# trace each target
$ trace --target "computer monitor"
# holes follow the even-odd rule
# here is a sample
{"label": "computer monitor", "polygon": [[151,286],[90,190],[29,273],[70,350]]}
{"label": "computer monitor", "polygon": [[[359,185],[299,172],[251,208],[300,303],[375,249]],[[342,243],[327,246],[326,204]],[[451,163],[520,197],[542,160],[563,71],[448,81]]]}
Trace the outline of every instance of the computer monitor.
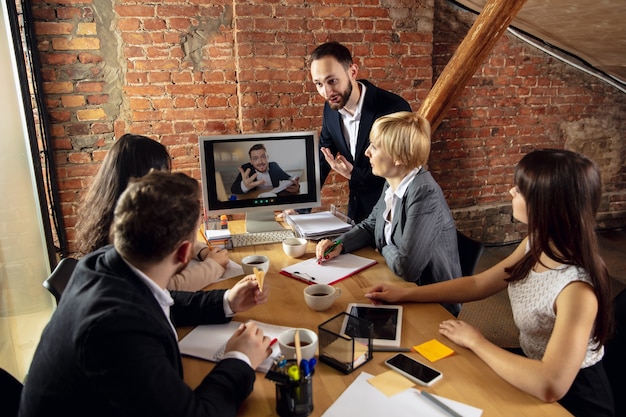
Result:
{"label": "computer monitor", "polygon": [[[199,144],[204,208],[207,215],[246,213],[246,232],[254,232],[276,230],[283,228],[275,219],[274,212],[281,210],[315,207],[321,206],[321,191],[319,165],[318,136],[314,130],[302,132],[290,132],[199,136]],[[272,184],[266,184],[247,190],[241,187],[240,168],[251,168],[250,175],[257,170],[252,167],[253,158],[259,172],[269,172]],[[296,180],[299,182],[299,189],[289,188]]]}

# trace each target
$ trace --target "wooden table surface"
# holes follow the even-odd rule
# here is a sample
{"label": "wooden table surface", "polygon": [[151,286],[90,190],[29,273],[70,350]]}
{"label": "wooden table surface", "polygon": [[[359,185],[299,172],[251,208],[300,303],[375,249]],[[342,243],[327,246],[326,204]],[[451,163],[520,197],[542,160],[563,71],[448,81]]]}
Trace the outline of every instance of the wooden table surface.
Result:
{"label": "wooden table surface", "polygon": [[[455,350],[455,354],[432,364],[417,353],[411,351],[409,355],[443,372],[443,379],[424,390],[482,409],[485,417],[497,416],[546,417],[567,416],[571,415],[557,403],[547,404],[515,388],[496,375],[486,364],[470,351],[457,345],[437,332],[440,322],[453,316],[438,304],[404,304],[402,331],[402,347],[410,347],[435,338]],[[376,259],[378,264],[336,284],[343,293],[329,310],[322,312],[313,311],[304,304],[303,291],[307,284],[280,274],[281,268],[315,256],[315,242],[310,241],[304,256],[299,259],[288,258],[283,252],[281,244],[271,244],[237,248],[230,252],[232,259],[239,263],[243,257],[252,254],[262,254],[268,256],[271,262],[266,278],[270,293],[269,302],[235,316],[236,321],[254,320],[283,326],[308,328],[317,332],[317,326],[333,316],[345,310],[350,302],[370,303],[364,296],[366,289],[379,282],[391,282],[402,285],[415,285],[401,280],[387,268],[382,257],[372,249],[362,249],[354,254]],[[362,371],[376,375],[388,370],[383,361],[394,354],[387,352],[375,352],[372,360],[348,375],[342,373],[322,363],[317,365],[313,381],[314,409],[311,416],[320,416],[339,396]],[[238,416],[268,416],[277,415],[275,409],[275,385],[258,372],[252,393],[239,410]],[[184,381],[194,389],[215,365],[204,360],[183,356]],[[240,278],[234,278],[211,285],[208,289],[229,288]],[[179,339],[193,329],[187,327],[178,329]]]}

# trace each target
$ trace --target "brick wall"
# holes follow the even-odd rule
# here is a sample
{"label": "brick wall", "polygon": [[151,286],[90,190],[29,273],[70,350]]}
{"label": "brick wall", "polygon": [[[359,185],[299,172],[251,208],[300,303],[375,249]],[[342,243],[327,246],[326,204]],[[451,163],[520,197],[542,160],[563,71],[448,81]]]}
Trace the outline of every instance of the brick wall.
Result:
{"label": "brick wall", "polygon": [[[508,191],[512,183],[515,163],[528,151],[538,148],[564,148],[581,152],[595,160],[601,166],[604,190],[599,219],[599,227],[613,227],[626,225],[626,95],[614,87],[559,60],[524,42],[508,32],[499,41],[492,52],[448,113],[448,117],[434,135],[430,163],[433,174],[443,189],[460,229],[485,242],[504,242],[521,238],[525,227],[511,220],[510,198]],[[473,23],[476,15],[452,6],[444,0],[437,0],[435,4],[433,68],[435,78],[441,72]]]}
{"label": "brick wall", "polygon": [[[83,1],[41,0],[32,2],[47,105],[68,240],[72,241],[78,202],[114,138],[128,132],[147,135],[166,145],[173,158],[173,168],[199,178],[197,135],[245,132],[320,129],[323,102],[311,83],[306,58],[318,44],[335,39],[349,46],[361,69],[360,76],[401,95],[416,109],[473,21],[473,15],[452,8],[442,0],[372,0],[357,2],[334,2],[315,0],[306,2],[270,1],[155,2],[96,0]],[[434,136],[431,169],[443,188],[460,227],[485,241],[498,242],[519,238],[519,228],[511,222],[507,195],[514,164],[527,150],[544,145],[590,150],[598,157],[610,146],[609,165],[605,212],[624,213],[624,95],[579,72],[570,69],[508,35],[500,43]],[[345,204],[348,191],[345,181],[331,175],[322,193],[326,203]],[[592,144],[585,141],[590,130],[596,133]]]}
{"label": "brick wall", "polygon": [[[361,69],[360,75],[414,103],[425,96],[431,87],[432,2],[374,1],[345,4],[310,0],[306,4],[264,1],[150,3],[146,2],[95,0],[82,2],[44,1],[32,3],[53,140],[54,153],[58,167],[64,218],[69,241],[73,239],[73,230],[78,202],[114,138],[128,132],[151,136],[167,146],[173,158],[173,168],[200,179],[197,140],[199,134],[318,129],[321,125],[322,99],[316,93],[310,79],[306,58],[317,45],[328,40],[338,40],[350,47]],[[326,203],[345,204],[348,185],[339,177],[330,176],[323,191]]]}

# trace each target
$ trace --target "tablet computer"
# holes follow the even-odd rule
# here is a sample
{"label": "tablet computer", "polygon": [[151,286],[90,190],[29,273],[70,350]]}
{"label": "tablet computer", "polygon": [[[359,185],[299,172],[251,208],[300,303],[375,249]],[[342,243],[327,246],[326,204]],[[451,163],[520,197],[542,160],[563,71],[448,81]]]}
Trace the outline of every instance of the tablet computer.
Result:
{"label": "tablet computer", "polygon": [[[400,346],[401,342],[402,315],[403,309],[401,305],[381,305],[350,303],[347,309],[348,314],[367,320],[373,324],[372,346],[380,348],[387,347],[392,347],[396,348]],[[362,330],[355,326],[351,326],[348,319],[344,324],[343,333],[356,339],[369,337],[365,334],[361,334]]]}

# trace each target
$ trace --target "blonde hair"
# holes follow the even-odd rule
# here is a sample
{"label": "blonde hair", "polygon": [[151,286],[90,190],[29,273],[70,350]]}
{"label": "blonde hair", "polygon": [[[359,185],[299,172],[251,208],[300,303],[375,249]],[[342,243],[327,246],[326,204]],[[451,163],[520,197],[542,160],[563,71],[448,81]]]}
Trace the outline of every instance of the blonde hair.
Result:
{"label": "blonde hair", "polygon": [[380,142],[376,145],[383,150],[396,162],[411,167],[417,167],[425,165],[428,161],[431,144],[431,130],[430,123],[422,116],[416,113],[403,111],[383,116],[377,119],[374,123],[370,133],[370,139],[376,139]]}

